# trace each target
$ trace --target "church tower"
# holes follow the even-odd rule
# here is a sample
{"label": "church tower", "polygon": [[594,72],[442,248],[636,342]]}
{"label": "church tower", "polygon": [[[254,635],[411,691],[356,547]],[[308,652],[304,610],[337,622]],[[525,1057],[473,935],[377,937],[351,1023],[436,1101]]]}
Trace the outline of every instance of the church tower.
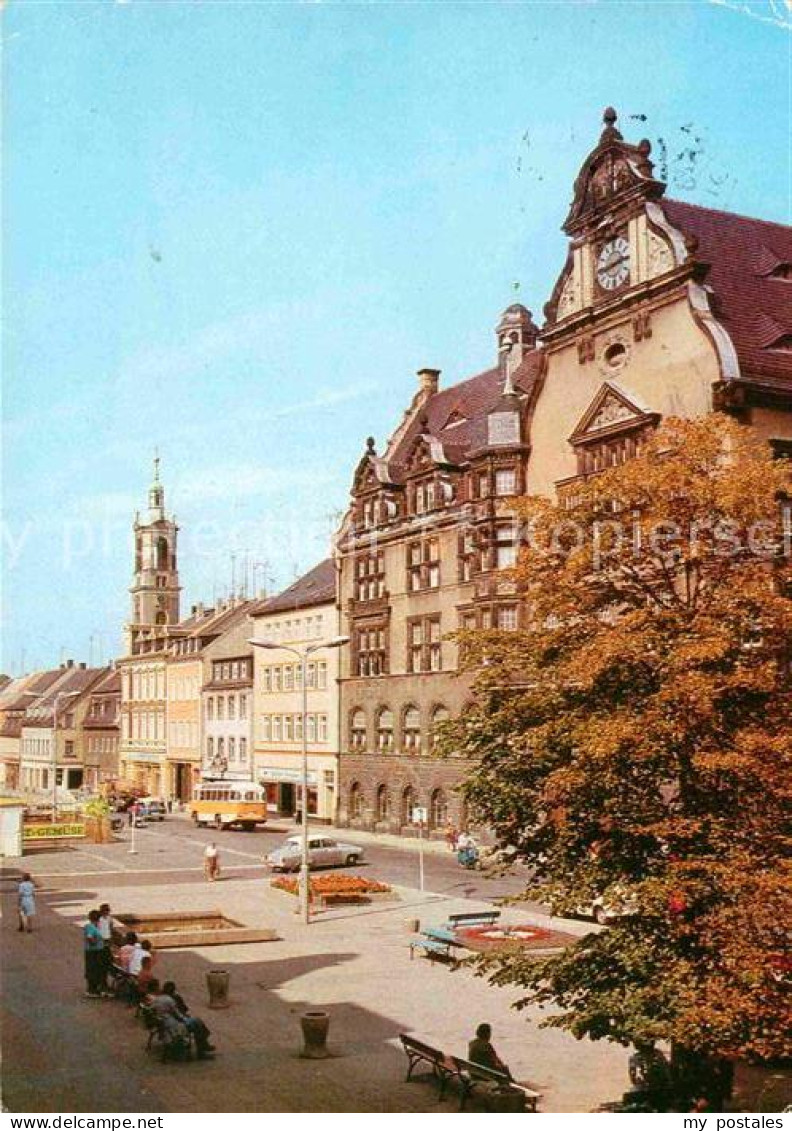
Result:
{"label": "church tower", "polygon": [[159,456],[154,459],[154,478],[148,493],[148,514],[144,522],[136,513],[134,529],[135,560],[133,581],[130,591],[132,598],[131,618],[128,627],[128,643],[130,647],[141,631],[149,631],[156,626],[176,625],[179,620],[180,590],[177,562],[177,548],[178,528],[173,517],[167,517],[165,510],[164,488],[159,477]]}

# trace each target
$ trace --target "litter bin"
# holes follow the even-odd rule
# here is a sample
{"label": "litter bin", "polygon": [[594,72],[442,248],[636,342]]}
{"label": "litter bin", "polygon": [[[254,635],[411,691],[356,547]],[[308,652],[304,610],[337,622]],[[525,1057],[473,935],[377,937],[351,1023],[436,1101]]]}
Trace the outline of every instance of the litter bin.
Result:
{"label": "litter bin", "polygon": [[314,1059],[326,1058],[330,1055],[326,1044],[329,1027],[329,1014],[323,1011],[308,1011],[301,1016],[301,1025],[303,1036],[304,1046],[301,1056],[305,1058]]}
{"label": "litter bin", "polygon": [[223,1009],[229,1007],[229,994],[230,976],[228,970],[209,970],[206,975],[207,986],[209,994],[209,1009]]}

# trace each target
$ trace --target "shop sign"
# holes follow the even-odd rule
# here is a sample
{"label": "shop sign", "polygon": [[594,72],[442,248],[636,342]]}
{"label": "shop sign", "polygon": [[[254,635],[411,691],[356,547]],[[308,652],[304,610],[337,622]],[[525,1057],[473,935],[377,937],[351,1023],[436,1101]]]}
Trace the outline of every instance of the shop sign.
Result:
{"label": "shop sign", "polygon": [[53,824],[23,824],[23,839],[27,840],[72,838],[85,836],[85,825],[81,823],[63,823]]}
{"label": "shop sign", "polygon": [[[297,769],[263,768],[258,771],[258,780],[262,782],[271,782],[289,784],[302,784],[302,772]],[[317,785],[317,776],[315,772],[309,771],[307,777],[308,785]]]}

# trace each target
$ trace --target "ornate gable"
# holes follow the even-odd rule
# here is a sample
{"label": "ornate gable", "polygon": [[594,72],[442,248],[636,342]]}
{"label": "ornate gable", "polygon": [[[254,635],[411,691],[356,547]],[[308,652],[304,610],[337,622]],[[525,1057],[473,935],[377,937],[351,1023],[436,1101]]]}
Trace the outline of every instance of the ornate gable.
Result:
{"label": "ornate gable", "polygon": [[604,382],[584,415],[569,438],[569,442],[574,446],[594,442],[623,431],[631,430],[655,423],[659,420],[659,414],[644,407],[639,401],[611,382]]}
{"label": "ornate gable", "polygon": [[649,158],[651,146],[646,138],[635,145],[627,143],[615,126],[616,111],[609,107],[604,112],[604,127],[598,144],[585,160],[575,183],[573,202],[563,228],[568,235],[577,236],[601,213],[631,201],[636,197],[654,199],[662,195],[666,186],[652,177],[653,165]]}

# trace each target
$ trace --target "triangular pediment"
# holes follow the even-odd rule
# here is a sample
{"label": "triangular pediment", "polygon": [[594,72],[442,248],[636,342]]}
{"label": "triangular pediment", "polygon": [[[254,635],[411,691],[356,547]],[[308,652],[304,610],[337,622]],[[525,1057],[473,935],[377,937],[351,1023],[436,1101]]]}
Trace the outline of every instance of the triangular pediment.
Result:
{"label": "triangular pediment", "polygon": [[580,421],[569,438],[569,442],[575,445],[654,422],[659,418],[659,414],[652,411],[642,404],[638,397],[634,397],[611,382],[605,382],[601,387]]}

